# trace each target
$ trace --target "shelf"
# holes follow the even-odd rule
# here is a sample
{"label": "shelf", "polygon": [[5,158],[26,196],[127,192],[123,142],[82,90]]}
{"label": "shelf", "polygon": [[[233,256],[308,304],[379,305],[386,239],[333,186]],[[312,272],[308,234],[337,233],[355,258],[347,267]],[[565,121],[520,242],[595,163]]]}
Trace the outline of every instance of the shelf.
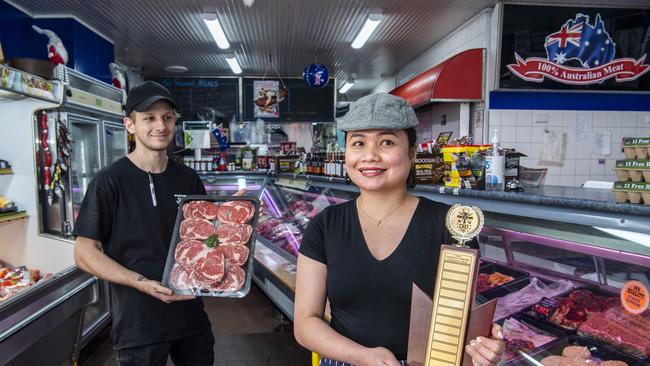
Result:
{"label": "shelf", "polygon": [[13,212],[0,214],[0,223],[8,222],[11,221],[15,220],[24,219],[28,217],[26,211],[16,211],[18,212]]}
{"label": "shelf", "polygon": [[0,175],[7,175],[14,174],[13,170],[10,168],[3,168],[5,169],[0,169]]}

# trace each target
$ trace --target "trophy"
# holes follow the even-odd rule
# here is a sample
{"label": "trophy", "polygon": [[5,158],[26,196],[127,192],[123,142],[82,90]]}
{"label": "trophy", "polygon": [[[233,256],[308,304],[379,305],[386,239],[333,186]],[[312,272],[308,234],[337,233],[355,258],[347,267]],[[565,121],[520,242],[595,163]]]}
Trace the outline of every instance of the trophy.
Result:
{"label": "trophy", "polygon": [[[479,251],[464,245],[479,234],[484,224],[484,216],[479,208],[457,204],[451,207],[446,217],[446,226],[457,244],[441,244],[434,295],[432,300],[414,284],[411,314],[411,327],[409,337],[409,365],[440,366],[456,366],[471,364],[469,356],[463,361],[464,348],[466,340],[479,335],[489,336],[496,301],[492,301],[472,310],[475,288],[475,280],[478,274],[479,260]],[[429,324],[428,329],[423,329],[421,324]],[[470,309],[472,317],[470,321]],[[423,343],[426,338],[427,344]]]}

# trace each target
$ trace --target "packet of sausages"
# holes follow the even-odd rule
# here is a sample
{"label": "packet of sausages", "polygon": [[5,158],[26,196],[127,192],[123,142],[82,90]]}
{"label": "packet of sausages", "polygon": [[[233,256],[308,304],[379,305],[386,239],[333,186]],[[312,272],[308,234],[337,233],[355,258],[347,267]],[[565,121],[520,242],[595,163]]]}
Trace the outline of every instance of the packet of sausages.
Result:
{"label": "packet of sausages", "polygon": [[259,199],[249,196],[187,196],[180,202],[163,277],[162,284],[170,288],[177,294],[191,294],[197,296],[240,298],[246,296],[250,289],[259,206]]}

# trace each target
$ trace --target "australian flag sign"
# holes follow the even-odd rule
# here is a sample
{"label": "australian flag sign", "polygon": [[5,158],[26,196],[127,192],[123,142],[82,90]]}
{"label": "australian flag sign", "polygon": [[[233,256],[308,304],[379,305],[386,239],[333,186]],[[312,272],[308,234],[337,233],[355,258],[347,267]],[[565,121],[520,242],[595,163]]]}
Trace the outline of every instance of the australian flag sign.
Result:
{"label": "australian flag sign", "polygon": [[[650,65],[645,64],[646,54],[636,60],[628,57],[615,59],[616,46],[606,30],[599,13],[596,17],[594,24],[589,24],[589,16],[578,13],[574,19],[569,19],[558,31],[548,35],[545,40],[544,46],[547,54],[547,58],[534,57],[523,59],[515,52],[516,64],[507,65],[508,69],[523,80],[534,82],[542,82],[546,77],[565,84],[582,85],[600,83],[614,77],[616,82],[623,82],[635,80],[650,70]],[[567,66],[563,65],[572,59],[581,65],[580,67]]]}

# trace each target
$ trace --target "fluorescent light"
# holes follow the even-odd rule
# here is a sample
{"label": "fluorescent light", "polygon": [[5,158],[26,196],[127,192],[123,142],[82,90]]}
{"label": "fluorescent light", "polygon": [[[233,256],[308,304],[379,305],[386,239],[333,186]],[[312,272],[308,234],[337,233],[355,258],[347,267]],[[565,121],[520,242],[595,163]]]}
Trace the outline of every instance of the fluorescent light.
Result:
{"label": "fluorescent light", "polygon": [[210,14],[203,14],[203,19],[211,34],[220,49],[226,49],[230,48],[230,44],[221,26],[216,14],[212,13]]}
{"label": "fluorescent light", "polygon": [[354,80],[349,80],[345,82],[339,90],[339,91],[341,94],[345,94],[354,84]]}
{"label": "fluorescent light", "polygon": [[362,47],[366,42],[370,36],[375,30],[383,18],[383,14],[370,14],[362,28],[354,40],[351,44],[352,48],[358,49]]}
{"label": "fluorescent light", "polygon": [[233,72],[233,73],[238,74],[242,73],[242,70],[238,62],[237,58],[233,55],[231,56],[226,56],[226,60],[228,63]]}

